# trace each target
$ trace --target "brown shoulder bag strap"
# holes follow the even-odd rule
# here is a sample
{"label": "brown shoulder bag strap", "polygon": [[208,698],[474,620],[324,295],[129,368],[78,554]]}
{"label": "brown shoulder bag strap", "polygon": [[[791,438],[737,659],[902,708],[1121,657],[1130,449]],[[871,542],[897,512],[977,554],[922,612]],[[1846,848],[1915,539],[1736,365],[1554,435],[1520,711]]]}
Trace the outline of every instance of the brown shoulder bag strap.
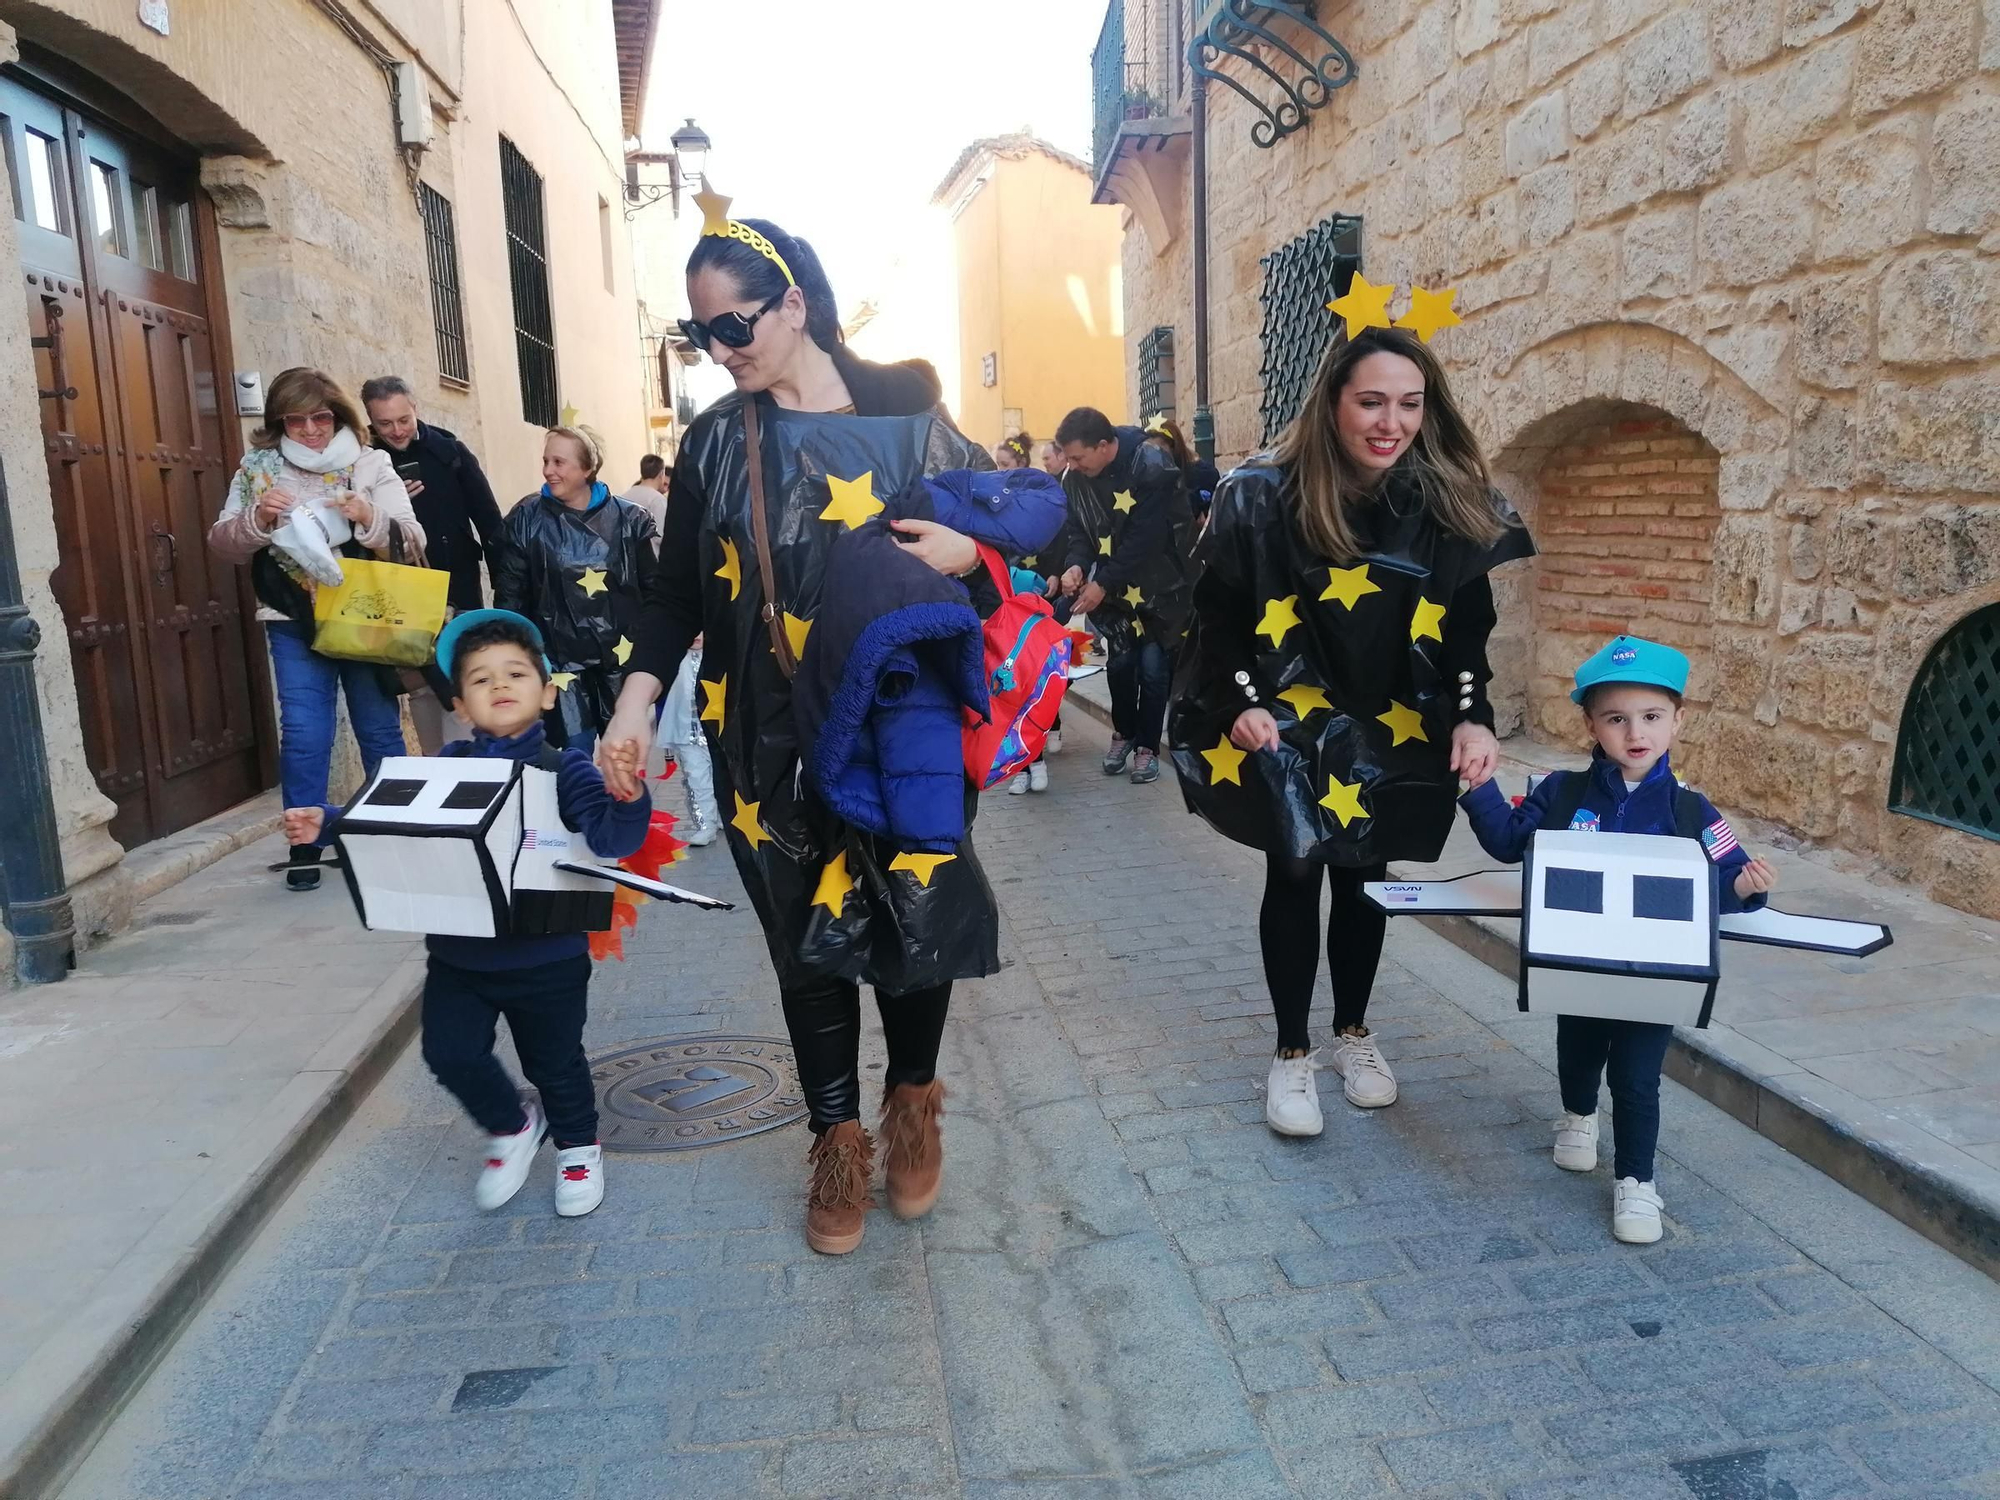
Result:
{"label": "brown shoulder bag strap", "polygon": [[795,676],[798,664],[783,624],[782,607],[776,596],[776,579],[769,543],[766,493],[762,468],[761,439],[756,396],[748,395],[742,404],[748,478],[751,526],[758,563],[760,588],[765,596],[761,611],[780,670],[789,681]]}

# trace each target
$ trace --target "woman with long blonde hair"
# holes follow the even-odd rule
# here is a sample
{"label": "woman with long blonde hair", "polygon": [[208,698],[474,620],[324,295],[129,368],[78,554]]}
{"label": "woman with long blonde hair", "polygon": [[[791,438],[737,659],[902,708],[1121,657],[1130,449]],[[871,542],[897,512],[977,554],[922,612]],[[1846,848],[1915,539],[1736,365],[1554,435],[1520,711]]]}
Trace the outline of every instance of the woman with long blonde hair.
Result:
{"label": "woman with long blonde hair", "polygon": [[1267,1087],[1267,1122],[1281,1135],[1316,1136],[1322,1128],[1307,1021],[1319,960],[1319,891],[1324,880],[1334,888],[1325,941],[1335,1003],[1333,1060],[1351,1104],[1376,1108],[1395,1102],[1396,1080],[1365,1020],[1386,920],[1360,893],[1392,860],[1433,861],[1453,822],[1457,779],[1486,781],[1497,759],[1485,643],[1496,620],[1488,570],[1534,551],[1509,504],[1494,491],[1480,447],[1454,401],[1442,365],[1414,335],[1370,327],[1328,349],[1301,410],[1270,451],[1226,476],[1217,489],[1170,737],[1188,806],[1225,836],[1265,851],[1268,869],[1259,936],[1279,1033]]}

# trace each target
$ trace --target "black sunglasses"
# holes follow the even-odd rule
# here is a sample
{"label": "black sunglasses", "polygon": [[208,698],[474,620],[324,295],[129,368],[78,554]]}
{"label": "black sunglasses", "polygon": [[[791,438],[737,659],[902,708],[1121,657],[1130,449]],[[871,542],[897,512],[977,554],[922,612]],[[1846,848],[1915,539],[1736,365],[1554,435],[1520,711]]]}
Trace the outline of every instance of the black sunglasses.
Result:
{"label": "black sunglasses", "polygon": [[781,303],[790,287],[772,297],[748,317],[734,311],[725,312],[707,324],[691,319],[679,319],[679,326],[685,338],[697,349],[708,353],[713,339],[733,349],[747,348],[755,340],[754,327],[758,320]]}

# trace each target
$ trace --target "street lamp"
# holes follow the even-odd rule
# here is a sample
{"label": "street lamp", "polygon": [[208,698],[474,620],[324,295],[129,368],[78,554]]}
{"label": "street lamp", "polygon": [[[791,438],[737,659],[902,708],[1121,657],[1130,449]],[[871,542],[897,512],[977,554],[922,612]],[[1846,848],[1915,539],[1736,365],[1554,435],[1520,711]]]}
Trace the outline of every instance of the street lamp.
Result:
{"label": "street lamp", "polygon": [[[665,199],[671,200],[675,217],[679,214],[682,185],[691,185],[697,189],[705,185],[705,162],[712,145],[710,137],[689,117],[682,128],[674,132],[670,140],[673,150],[664,153],[639,151],[637,138],[629,139],[626,156],[625,215],[630,219],[639,209]],[[637,176],[641,165],[666,165],[670,179],[664,184],[641,184]]]}

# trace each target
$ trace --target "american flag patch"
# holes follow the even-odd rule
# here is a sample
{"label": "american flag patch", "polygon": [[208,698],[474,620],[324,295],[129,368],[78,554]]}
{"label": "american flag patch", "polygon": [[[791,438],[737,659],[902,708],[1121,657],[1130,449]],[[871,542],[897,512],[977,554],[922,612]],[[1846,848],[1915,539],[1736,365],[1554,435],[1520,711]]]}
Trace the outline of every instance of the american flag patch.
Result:
{"label": "american flag patch", "polygon": [[1739,848],[1738,842],[1726,819],[1719,818],[1701,832],[1700,839],[1711,861],[1717,861]]}
{"label": "american flag patch", "polygon": [[[537,831],[533,828],[528,828],[524,833],[522,845],[523,850],[534,850],[537,846]],[[1708,837],[1705,833],[1704,838]]]}

